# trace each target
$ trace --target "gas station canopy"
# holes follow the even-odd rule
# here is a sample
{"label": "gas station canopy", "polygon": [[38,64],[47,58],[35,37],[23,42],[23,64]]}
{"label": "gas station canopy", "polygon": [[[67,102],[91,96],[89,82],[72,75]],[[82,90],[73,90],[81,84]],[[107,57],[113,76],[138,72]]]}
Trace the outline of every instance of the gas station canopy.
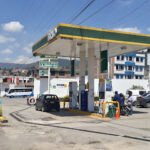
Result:
{"label": "gas station canopy", "polygon": [[93,46],[97,49],[101,51],[108,50],[109,56],[110,57],[119,55],[127,53],[134,52],[145,49],[150,47],[150,35],[141,34],[118,31],[103,29],[87,27],[80,26],[67,24],[63,24],[61,23],[48,33],[36,43],[34,44],[32,48],[32,52],[34,56],[41,55],[46,55],[68,57],[80,57],[80,51],[77,47],[74,55],[73,49],[75,48],[72,48],[77,46],[87,45],[88,43],[88,48],[93,48]]}
{"label": "gas station canopy", "polygon": [[[51,56],[72,57],[80,57],[80,63],[79,86],[79,94],[80,92],[79,101],[79,109],[82,110],[82,101],[86,101],[87,110],[90,112],[94,112],[94,76],[95,58],[99,59],[101,62],[106,59],[101,57],[103,52],[107,52],[107,58],[127,53],[134,52],[145,49],[150,47],[150,35],[123,32],[103,29],[93,28],[86,27],[66,24],[60,24],[52,30],[36,43],[32,47],[33,52],[32,52],[34,56],[41,55]],[[86,65],[85,61],[88,57],[88,80],[89,86],[88,93],[85,92],[85,79]],[[109,76],[109,71],[111,68],[109,58],[107,63],[103,65],[102,62],[100,66],[105,66],[108,64],[108,78]],[[77,105],[77,101],[73,98],[77,96],[72,96],[71,104],[75,101]],[[86,95],[82,96],[82,91]],[[107,99],[108,101],[108,96]]]}

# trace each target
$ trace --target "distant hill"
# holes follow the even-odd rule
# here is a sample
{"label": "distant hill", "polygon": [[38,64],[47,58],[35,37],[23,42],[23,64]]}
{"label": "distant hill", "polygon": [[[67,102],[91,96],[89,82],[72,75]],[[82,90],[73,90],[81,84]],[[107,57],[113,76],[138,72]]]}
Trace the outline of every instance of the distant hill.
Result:
{"label": "distant hill", "polygon": [[[34,62],[36,63],[26,64],[22,64],[8,63],[0,63],[0,68],[3,69],[28,69],[37,68],[38,70],[39,66],[39,62]],[[66,59],[58,59],[59,67],[60,68],[70,68],[70,60]],[[76,61],[76,65],[79,66],[79,61]]]}
{"label": "distant hill", "polygon": [[37,68],[38,66],[38,62],[34,62],[36,63],[26,64],[22,64],[8,63],[0,63],[0,68],[3,69],[26,69]]}

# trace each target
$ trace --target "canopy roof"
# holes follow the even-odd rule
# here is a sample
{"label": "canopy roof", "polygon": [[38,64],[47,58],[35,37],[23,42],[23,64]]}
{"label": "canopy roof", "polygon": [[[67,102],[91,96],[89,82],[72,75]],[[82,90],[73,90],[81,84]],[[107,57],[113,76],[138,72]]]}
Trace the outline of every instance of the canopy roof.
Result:
{"label": "canopy roof", "polygon": [[[93,48],[96,47],[95,51],[96,50],[102,50],[100,51],[108,50],[109,54],[110,57],[127,53],[134,52],[144,49],[150,48],[150,35],[141,34],[133,33],[118,31],[103,29],[87,27],[80,26],[67,24],[62,24],[62,23],[48,33],[36,43],[33,45],[32,50],[33,55],[49,55],[53,56],[74,57],[80,57],[79,54],[80,49],[77,47],[84,45],[88,45],[89,48]],[[75,50],[76,56],[73,52],[73,49],[77,46],[76,51]]]}

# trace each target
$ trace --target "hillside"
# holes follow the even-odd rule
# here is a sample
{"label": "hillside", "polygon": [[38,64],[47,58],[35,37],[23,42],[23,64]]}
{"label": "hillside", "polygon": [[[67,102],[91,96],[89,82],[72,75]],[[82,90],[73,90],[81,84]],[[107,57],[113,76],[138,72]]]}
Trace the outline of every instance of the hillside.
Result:
{"label": "hillside", "polygon": [[[34,62],[36,63],[26,64],[22,64],[8,63],[0,63],[0,68],[3,69],[26,69],[37,68],[37,70],[39,66],[39,62]],[[60,68],[70,68],[70,60],[66,59],[58,59],[59,67]],[[79,65],[79,61],[76,61],[77,68]]]}

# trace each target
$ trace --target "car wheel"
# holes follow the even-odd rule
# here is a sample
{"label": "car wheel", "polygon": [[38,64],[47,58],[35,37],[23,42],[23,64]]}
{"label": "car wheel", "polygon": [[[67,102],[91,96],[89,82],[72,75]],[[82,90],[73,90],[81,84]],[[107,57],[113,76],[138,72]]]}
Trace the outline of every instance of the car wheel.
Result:
{"label": "car wheel", "polygon": [[150,108],[150,102],[149,102],[147,103],[146,104],[146,108]]}
{"label": "car wheel", "polygon": [[46,112],[45,106],[44,108],[43,105],[41,110],[42,112]]}

